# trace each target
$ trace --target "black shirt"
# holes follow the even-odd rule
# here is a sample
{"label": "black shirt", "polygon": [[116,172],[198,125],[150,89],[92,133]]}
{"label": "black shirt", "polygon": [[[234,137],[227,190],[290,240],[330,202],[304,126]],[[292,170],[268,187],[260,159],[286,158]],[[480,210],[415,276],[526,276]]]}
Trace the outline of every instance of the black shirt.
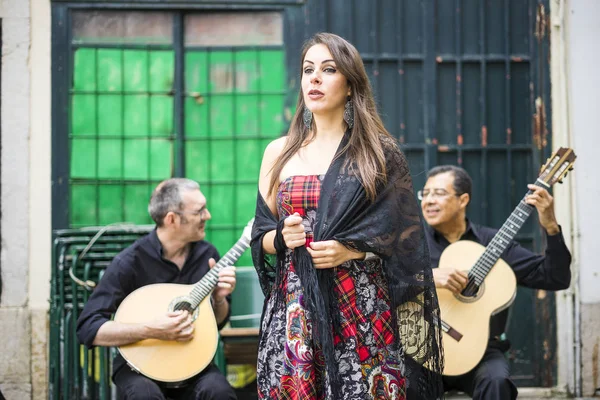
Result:
{"label": "black shirt", "polygon": [[[512,268],[516,276],[517,284],[528,288],[550,290],[561,290],[569,287],[571,278],[570,264],[571,260],[571,255],[565,244],[562,231],[555,235],[546,235],[546,249],[543,255],[534,253],[520,246],[516,241],[512,241],[501,255],[502,259]],[[438,268],[440,257],[445,248],[450,244],[444,236],[426,224],[425,232],[429,246],[431,263],[432,268]],[[486,246],[490,243],[498,230],[474,224],[467,220],[467,229],[459,240],[470,240]],[[492,317],[490,325],[490,337],[497,336],[504,332],[508,311],[504,310]],[[472,266],[465,266],[466,270]]]}
{"label": "black shirt", "polygon": [[[135,290],[143,286],[160,283],[195,284],[209,271],[208,259],[213,258],[218,261],[219,255],[215,247],[206,241],[192,242],[188,256],[181,270],[176,264],[162,257],[162,247],[155,229],[117,255],[107,268],[102,278],[85,305],[83,310],[77,322],[77,336],[80,342],[89,348],[93,347],[93,342],[99,329],[105,322],[109,321],[125,297]],[[113,375],[126,363],[120,354],[116,355],[113,366]],[[229,316],[219,325],[220,329],[226,322]]]}

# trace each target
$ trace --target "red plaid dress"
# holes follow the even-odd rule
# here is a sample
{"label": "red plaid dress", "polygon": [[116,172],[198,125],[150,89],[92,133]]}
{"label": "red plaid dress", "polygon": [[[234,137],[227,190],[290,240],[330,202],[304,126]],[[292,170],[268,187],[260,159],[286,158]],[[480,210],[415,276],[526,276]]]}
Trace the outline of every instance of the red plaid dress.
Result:
{"label": "red plaid dress", "polygon": [[[401,373],[400,356],[394,345],[394,335],[391,328],[390,301],[380,260],[366,262],[348,262],[337,268],[334,291],[337,296],[341,323],[341,335],[334,335],[334,349],[342,384],[342,399],[405,399],[405,380]],[[319,348],[315,348],[312,337],[311,316],[304,307],[302,286],[290,260],[291,250],[288,250],[285,275],[283,282],[285,305],[279,309],[275,309],[274,296],[268,300],[264,315],[258,361],[258,392],[261,399],[289,399],[296,400],[332,398],[325,372],[323,357]],[[286,216],[298,212],[302,217],[307,234],[306,245],[313,241],[313,232],[323,176],[291,176],[280,184],[277,197],[278,216]]]}

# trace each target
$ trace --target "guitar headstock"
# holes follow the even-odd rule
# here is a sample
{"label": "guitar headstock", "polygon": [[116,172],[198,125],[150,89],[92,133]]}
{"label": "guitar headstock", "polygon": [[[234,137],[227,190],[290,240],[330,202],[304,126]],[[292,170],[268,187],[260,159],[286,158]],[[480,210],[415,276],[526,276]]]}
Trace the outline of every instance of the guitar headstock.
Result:
{"label": "guitar headstock", "polygon": [[251,234],[252,228],[254,222],[254,218],[252,218],[247,224],[244,228],[241,237],[242,238],[249,242],[250,242],[251,238]]}
{"label": "guitar headstock", "polygon": [[571,148],[565,148],[561,147],[555,152],[552,155],[541,168],[538,180],[550,186],[557,182],[562,183],[562,180],[571,169],[572,171],[574,162],[577,156]]}

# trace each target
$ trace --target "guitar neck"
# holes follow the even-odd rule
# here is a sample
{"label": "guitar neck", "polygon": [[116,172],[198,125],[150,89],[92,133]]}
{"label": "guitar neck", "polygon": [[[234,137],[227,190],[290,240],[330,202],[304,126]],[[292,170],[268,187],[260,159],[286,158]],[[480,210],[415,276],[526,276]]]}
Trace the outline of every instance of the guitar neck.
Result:
{"label": "guitar neck", "polygon": [[[504,251],[517,234],[533,210],[535,208],[525,202],[525,198],[532,193],[531,189],[523,198],[487,246],[484,252],[469,272],[469,280],[480,286],[489,272],[496,263]],[[538,179],[535,183],[536,186],[543,187],[549,189],[548,185]]]}
{"label": "guitar neck", "polygon": [[192,309],[194,309],[207,297],[218,282],[218,275],[221,270],[234,264],[249,246],[249,240],[243,236],[236,243],[217,263],[200,281],[196,283],[190,293],[190,297],[192,301]]}

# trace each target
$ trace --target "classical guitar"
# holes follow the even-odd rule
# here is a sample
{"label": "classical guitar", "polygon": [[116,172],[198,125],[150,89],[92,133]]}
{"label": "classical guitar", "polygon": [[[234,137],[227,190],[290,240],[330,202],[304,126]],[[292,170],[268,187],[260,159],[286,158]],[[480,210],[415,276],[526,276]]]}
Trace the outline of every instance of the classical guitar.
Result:
{"label": "classical guitar", "polygon": [[[485,247],[473,241],[462,240],[449,245],[442,253],[439,263],[439,268],[457,268],[457,266],[472,266],[468,272],[468,286],[458,295],[444,288],[437,289],[442,321],[443,337],[442,341],[445,357],[444,375],[453,376],[461,375],[470,371],[479,363],[488,345],[490,317],[510,306],[516,295],[516,278],[511,268],[500,256],[522,226],[535,207],[526,204],[523,198],[489,244]],[[548,159],[534,185],[546,188],[561,180],[572,167],[576,156],[570,148],[560,148]]]}
{"label": "classical guitar", "polygon": [[193,339],[187,342],[167,341],[155,339],[145,339],[129,345],[120,346],[118,350],[131,367],[138,372],[154,380],[172,384],[183,382],[201,372],[213,359],[218,343],[218,329],[209,296],[218,282],[218,274],[223,268],[233,265],[248,247],[253,220],[251,220],[244,229],[243,234],[237,242],[201,280],[194,285],[172,284],[168,283],[143,286],[129,294],[120,305],[115,313],[114,320],[123,323],[143,323],[159,317],[169,311],[187,310],[192,314],[194,330]]}

